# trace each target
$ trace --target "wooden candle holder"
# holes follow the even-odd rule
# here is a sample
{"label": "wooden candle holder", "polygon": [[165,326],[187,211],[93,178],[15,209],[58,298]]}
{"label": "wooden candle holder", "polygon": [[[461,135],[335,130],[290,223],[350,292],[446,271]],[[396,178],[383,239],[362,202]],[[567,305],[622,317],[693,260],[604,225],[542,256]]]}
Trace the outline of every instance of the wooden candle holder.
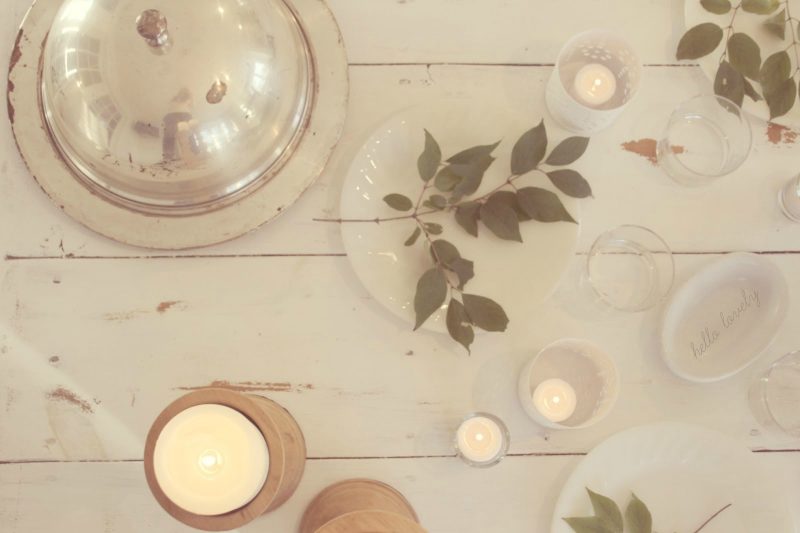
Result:
{"label": "wooden candle holder", "polygon": [[[157,417],[147,436],[144,455],[145,476],[151,491],[158,502],[171,516],[189,526],[206,531],[221,531],[235,529],[244,525],[256,518],[279,507],[294,493],[303,475],[306,457],[306,449],[303,434],[293,417],[280,405],[264,397],[239,393],[224,389],[207,388],[190,393],[173,402]],[[188,408],[204,404],[218,404],[237,410],[255,424],[267,442],[269,457],[269,472],[264,485],[255,498],[241,508],[224,514],[209,516],[195,514],[182,509],[169,499],[158,484],[154,471],[153,458],[156,442],[164,427],[174,416]]]}
{"label": "wooden candle holder", "polygon": [[335,484],[325,489],[310,503],[303,516],[300,527],[300,533],[425,533],[413,508],[403,495],[393,488],[381,482],[367,479],[352,479]]}

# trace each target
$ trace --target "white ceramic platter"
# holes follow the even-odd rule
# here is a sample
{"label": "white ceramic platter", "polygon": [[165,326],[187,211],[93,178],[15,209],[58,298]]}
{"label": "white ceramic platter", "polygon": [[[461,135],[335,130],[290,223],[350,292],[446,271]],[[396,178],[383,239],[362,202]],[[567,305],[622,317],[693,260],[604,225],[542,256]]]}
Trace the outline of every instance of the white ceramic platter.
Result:
{"label": "white ceramic platter", "polygon": [[[787,25],[786,41],[782,41],[764,29],[763,23],[769,16],[752,14],[739,10],[735,20],[735,30],[744,32],[755,39],[761,48],[761,56],[762,62],[772,54],[784,50],[791,42],[790,29]],[[732,12],[722,15],[713,14],[705,10],[702,6],[700,0],[685,0],[685,12],[686,30],[703,23],[710,22],[725,28],[729,25],[732,17]],[[725,49],[726,38],[722,42],[714,52],[698,60],[699,65],[706,76],[710,79],[712,84],[715,78],[721,55]],[[768,121],[770,116],[768,107],[764,101],[755,102],[746,96],[743,105],[743,109],[754,116]],[[800,127],[800,103],[796,103],[789,113],[772,121],[776,123],[791,127]],[[793,16],[800,12],[800,0],[789,0]],[[760,85],[750,80],[760,93]],[[739,2],[731,2],[734,6]],[[790,57],[794,58],[790,50]],[[796,22],[791,23],[795,25],[796,30]]]}
{"label": "white ceramic platter", "polygon": [[735,253],[727,256],[709,265],[696,274],[674,293],[664,312],[661,335],[663,356],[667,364],[674,373],[686,379],[699,382],[717,381],[735,374],[753,362],[771,342],[785,319],[788,305],[788,287],[782,274],[768,259],[752,254]]}
{"label": "white ceramic platter", "polygon": [[735,440],[722,434],[696,426],[672,422],[641,426],[616,434],[599,445],[584,458],[567,481],[556,504],[551,533],[573,533],[562,517],[589,516],[593,514],[586,488],[610,497],[621,507],[623,514],[633,492],[647,505],[652,514],[654,532],[693,532],[713,514],[728,504],[733,504],[704,528],[702,533],[789,533],[795,531],[789,508],[779,482],[757,463],[752,453]]}
{"label": "white ceramic platter", "polygon": [[[424,128],[428,129],[440,145],[445,159],[466,148],[503,141],[493,154],[497,159],[487,172],[480,189],[471,197],[478,197],[503,182],[510,173],[510,154],[514,144],[522,133],[539,123],[540,116],[511,118],[508,110],[489,108],[482,102],[461,102],[448,101],[420,108],[413,108],[397,114],[377,129],[357,154],[349,170],[343,187],[340,212],[342,217],[358,219],[403,215],[384,204],[382,198],[391,193],[400,193],[416,201],[424,184],[417,171],[417,160],[424,148]],[[452,213],[437,213],[425,219],[444,226],[443,238],[453,243],[464,257],[475,262],[475,276],[465,288],[465,292],[489,297],[502,305],[510,319],[509,328],[533,326],[544,301],[555,288],[575,251],[579,230],[578,224],[562,222],[547,224],[532,221],[520,223],[524,244],[500,240],[481,225],[478,238],[474,238],[455,223]],[[381,223],[342,223],[342,234],[346,251],[355,272],[372,295],[398,317],[414,324],[413,302],[418,279],[432,264],[423,237],[412,248],[403,245],[416,226],[412,219]],[[519,179],[520,186],[537,186],[557,192],[546,177],[537,172]],[[434,331],[445,332],[444,312],[438,311],[422,326]],[[559,193],[560,198],[575,220],[579,220],[579,202]],[[562,139],[549,139],[552,146]]]}

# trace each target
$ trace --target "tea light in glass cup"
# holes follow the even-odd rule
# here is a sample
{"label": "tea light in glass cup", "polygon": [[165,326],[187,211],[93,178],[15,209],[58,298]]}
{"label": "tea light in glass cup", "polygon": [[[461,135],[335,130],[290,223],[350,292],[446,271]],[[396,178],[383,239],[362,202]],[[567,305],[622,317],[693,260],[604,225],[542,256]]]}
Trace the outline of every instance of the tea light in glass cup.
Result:
{"label": "tea light in glass cup", "polygon": [[613,408],[619,392],[619,379],[615,365],[606,352],[588,341],[579,339],[561,339],[550,344],[533,357],[520,374],[518,385],[518,394],[521,405],[530,418],[543,426],[555,429],[576,429],[590,426],[602,420]]}
{"label": "tea light in glass cup", "polygon": [[584,66],[577,72],[574,82],[574,92],[576,97],[585,104],[591,107],[597,107],[607,102],[615,95],[617,87],[616,77],[612,71],[604,65],[599,63],[591,63]]}
{"label": "tea light in glass cup", "polygon": [[492,466],[500,462],[507,452],[509,446],[510,438],[508,431],[505,425],[500,419],[493,415],[485,413],[474,413],[467,416],[456,431],[455,446],[457,455],[470,466],[479,467],[485,467]]}

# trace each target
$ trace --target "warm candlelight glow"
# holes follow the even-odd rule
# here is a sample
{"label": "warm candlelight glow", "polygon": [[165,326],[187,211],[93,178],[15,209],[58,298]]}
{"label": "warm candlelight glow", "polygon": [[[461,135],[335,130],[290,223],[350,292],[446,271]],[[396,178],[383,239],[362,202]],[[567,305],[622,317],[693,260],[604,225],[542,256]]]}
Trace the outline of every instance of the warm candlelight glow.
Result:
{"label": "warm candlelight glow", "polygon": [[481,463],[494,461],[503,450],[505,437],[502,430],[497,423],[487,417],[477,416],[463,422],[457,432],[457,446],[460,453],[464,458],[477,463]]}
{"label": "warm candlelight glow", "polygon": [[577,399],[575,389],[568,383],[560,379],[550,379],[544,381],[537,386],[533,394],[533,404],[537,411],[544,417],[552,422],[561,422],[569,418],[574,413],[577,403]]}
{"label": "warm candlelight glow", "polygon": [[574,88],[577,98],[583,103],[591,107],[597,107],[609,101],[616,94],[617,84],[616,77],[610,69],[603,65],[598,63],[592,63],[581,68],[576,75],[574,82]]}

